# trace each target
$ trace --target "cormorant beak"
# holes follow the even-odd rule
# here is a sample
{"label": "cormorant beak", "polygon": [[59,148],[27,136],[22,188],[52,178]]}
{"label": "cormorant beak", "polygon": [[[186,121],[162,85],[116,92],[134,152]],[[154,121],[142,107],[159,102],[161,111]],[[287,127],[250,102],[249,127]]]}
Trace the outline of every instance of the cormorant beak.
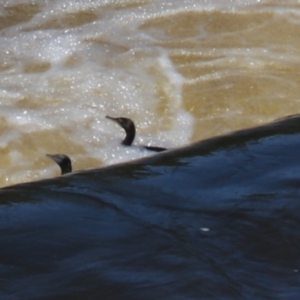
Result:
{"label": "cormorant beak", "polygon": [[118,118],[110,117],[111,116],[106,116],[105,118],[115,121],[117,121]]}
{"label": "cormorant beak", "polygon": [[57,162],[57,158],[56,155],[48,154],[46,154],[46,156],[52,159],[56,162]]}
{"label": "cormorant beak", "polygon": [[67,156],[59,154],[46,154],[46,156],[50,158],[56,162],[56,163],[60,165],[67,157]]}
{"label": "cormorant beak", "polygon": [[105,118],[109,119],[115,122],[121,126],[122,126],[119,119],[121,118],[115,117],[117,118],[113,117],[107,116]]}

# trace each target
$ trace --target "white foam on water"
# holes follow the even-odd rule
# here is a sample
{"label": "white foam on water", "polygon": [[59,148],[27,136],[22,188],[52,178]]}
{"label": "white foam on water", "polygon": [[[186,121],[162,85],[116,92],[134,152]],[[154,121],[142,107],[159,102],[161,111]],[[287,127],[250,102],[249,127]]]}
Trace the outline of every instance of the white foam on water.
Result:
{"label": "white foam on water", "polygon": [[[2,128],[0,143],[1,148],[11,147],[12,154],[10,161],[2,164],[3,173],[7,174],[7,183],[26,181],[36,177],[39,173],[44,176],[47,170],[56,170],[48,159],[44,157],[47,152],[62,151],[71,154],[75,162],[81,158],[95,158],[102,162],[88,167],[95,167],[138,158],[150,154],[137,146],[148,145],[172,148],[188,144],[192,135],[195,118],[184,109],[182,101],[182,84],[198,79],[183,78],[177,70],[169,56],[170,50],[157,45],[155,36],[140,27],[146,21],[178,12],[225,7],[254,4],[258,1],[231,1],[230,6],[222,0],[208,1],[186,0],[169,2],[157,1],[145,3],[106,1],[37,1],[38,10],[32,17],[2,29],[0,37],[0,124]],[[105,118],[106,115],[128,117],[134,119],[137,129],[137,135],[132,148],[120,146],[124,133],[123,129]],[[250,59],[244,62],[246,68],[261,68],[262,63]],[[12,142],[29,135],[34,140],[23,146]],[[6,3],[19,5],[32,3],[25,0],[11,0]],[[53,142],[46,138],[41,139],[41,135],[53,134]],[[167,99],[160,99],[159,90],[163,91]],[[7,16],[7,12],[2,6],[0,14]],[[238,55],[241,50],[232,51],[232,57]],[[203,74],[202,81],[208,76],[218,76],[211,74]],[[43,156],[39,164],[34,161]],[[159,109],[161,102],[166,110]],[[19,167],[18,175],[13,175]],[[214,73],[223,76],[219,71]],[[23,160],[29,164],[21,164]]]}
{"label": "white foam on water", "polygon": [[[65,138],[73,141],[86,150],[81,156],[100,158],[104,165],[138,158],[151,154],[138,146],[143,144],[167,147],[175,147],[188,142],[192,125],[190,116],[181,109],[181,78],[175,71],[166,53],[141,47],[133,42],[129,51],[111,52],[116,58],[110,57],[109,51],[103,51],[104,45],[86,41],[92,31],[101,37],[101,33],[106,31],[105,42],[114,44],[117,36],[121,47],[129,47],[131,34],[135,39],[139,19],[133,19],[125,13],[113,16],[112,20],[105,20],[106,24],[104,31],[99,25],[104,26],[101,18],[97,21],[74,28],[51,28],[51,23],[68,13],[90,9],[94,4],[83,5],[57,1],[39,13],[29,22],[9,29],[3,43],[3,50],[13,62],[11,68],[1,76],[7,82],[0,94],[0,103],[2,107],[0,114],[13,129],[3,132],[2,145],[7,145],[13,139],[29,133],[34,137],[35,133],[42,130],[59,130]],[[160,100],[156,98],[154,78],[148,74],[148,69],[153,63],[159,65],[160,71],[168,78],[165,88],[173,102],[170,111],[171,115],[165,117],[173,119],[172,127],[152,132],[158,116],[154,110]],[[131,117],[137,125],[137,136],[132,148],[120,145],[124,135],[124,130],[104,118],[108,115]],[[27,179],[32,175],[30,163],[10,181]],[[19,162],[23,159],[30,162],[30,158],[22,157],[22,148],[19,155],[12,155],[11,162]],[[47,145],[40,145],[35,156],[43,156],[48,152]],[[50,30],[27,30],[43,25],[50,22]],[[45,70],[40,71],[30,70],[30,66],[38,66],[46,64]],[[119,28],[118,21],[123,24],[125,28]],[[120,31],[126,31],[127,35],[120,35]],[[29,64],[29,72],[25,70]],[[142,56],[139,61],[136,56]],[[112,32],[112,37],[107,35]],[[62,142],[57,140],[58,145]]]}
{"label": "white foam on water", "polygon": [[[165,51],[161,51],[161,54],[159,58],[159,62],[162,69],[165,75],[168,79],[168,83],[164,87],[166,92],[172,100],[172,105],[169,107],[168,111],[171,115],[173,119],[172,125],[172,129],[165,133],[170,136],[172,141],[177,141],[178,145],[182,145],[187,144],[190,140],[193,128],[193,118],[191,114],[182,109],[182,86],[184,82],[184,78],[176,71],[169,57]],[[163,137],[166,138],[166,136]]]}

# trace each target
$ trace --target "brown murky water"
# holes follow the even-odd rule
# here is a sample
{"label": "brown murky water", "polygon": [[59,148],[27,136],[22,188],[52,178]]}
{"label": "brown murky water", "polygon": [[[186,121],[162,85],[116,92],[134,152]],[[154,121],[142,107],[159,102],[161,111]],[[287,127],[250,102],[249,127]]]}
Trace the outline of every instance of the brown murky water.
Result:
{"label": "brown murky water", "polygon": [[48,153],[65,153],[71,156],[75,170],[91,168],[140,157],[147,154],[136,149],[124,149],[119,144],[123,136],[122,130],[107,120],[106,115],[132,117],[137,126],[136,144],[150,144],[167,147],[177,147],[209,137],[268,122],[300,111],[299,93],[300,39],[300,5],[295,1],[211,1],[173,1],[169,3],[162,1],[42,1],[8,0],[0,5],[0,119],[1,137],[0,142],[1,186],[59,175],[58,167],[44,155]]}

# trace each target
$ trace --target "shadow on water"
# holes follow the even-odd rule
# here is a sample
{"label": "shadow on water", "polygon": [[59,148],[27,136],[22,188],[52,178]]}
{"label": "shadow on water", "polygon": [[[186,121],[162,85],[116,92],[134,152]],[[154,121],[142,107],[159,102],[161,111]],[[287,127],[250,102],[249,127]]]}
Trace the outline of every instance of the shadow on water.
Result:
{"label": "shadow on water", "polygon": [[294,116],[262,127],[246,130],[200,142],[185,148],[165,152],[142,160],[95,170],[90,170],[48,180],[0,189],[0,299],[140,299],[267,299],[298,299],[300,295],[300,240],[299,236],[300,210],[299,192],[300,182],[300,116]]}

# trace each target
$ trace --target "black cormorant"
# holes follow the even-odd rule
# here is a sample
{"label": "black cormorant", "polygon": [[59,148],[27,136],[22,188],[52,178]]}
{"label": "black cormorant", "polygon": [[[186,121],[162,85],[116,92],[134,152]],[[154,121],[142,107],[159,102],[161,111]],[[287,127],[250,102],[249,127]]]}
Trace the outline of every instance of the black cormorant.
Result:
{"label": "black cormorant", "polygon": [[[114,117],[107,116],[105,117],[117,123],[118,124],[125,130],[126,134],[126,135],[123,141],[122,140],[122,145],[129,146],[131,146],[135,137],[135,135],[136,131],[134,122],[131,119],[122,117],[118,117],[114,118]],[[164,151],[168,149],[165,148],[152,146],[141,146],[144,148],[151,151],[158,152]]]}
{"label": "black cormorant", "polygon": [[47,154],[45,155],[49,157],[52,159],[58,164],[61,169],[61,173],[62,175],[65,174],[72,172],[72,165],[71,160],[67,155],[61,154]]}

